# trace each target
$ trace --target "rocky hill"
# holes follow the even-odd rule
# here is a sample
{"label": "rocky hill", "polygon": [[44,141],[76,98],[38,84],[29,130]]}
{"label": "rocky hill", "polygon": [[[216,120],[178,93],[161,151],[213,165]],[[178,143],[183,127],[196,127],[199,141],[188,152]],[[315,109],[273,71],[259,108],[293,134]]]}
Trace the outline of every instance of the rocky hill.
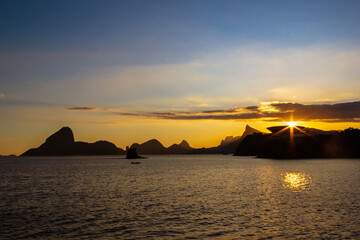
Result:
{"label": "rocky hill", "polygon": [[[280,126],[278,128],[283,130],[269,134],[258,135],[257,134],[247,136],[238,146],[234,155],[244,156],[243,155],[255,156],[264,158],[285,159],[310,158],[360,158],[360,130],[350,128],[340,132],[334,131],[323,131],[314,129],[300,128],[296,131],[290,131],[285,125],[284,127]],[[272,130],[276,128],[273,126]]]}
{"label": "rocky hill", "polygon": [[37,148],[30,149],[22,154],[21,156],[60,156],[83,155],[114,155],[125,154],[124,150],[116,147],[114,144],[107,141],[98,141],[94,143],[80,142],[75,142],[74,137],[72,130],[68,127],[63,127],[58,131],[46,139],[46,140],[42,145]]}

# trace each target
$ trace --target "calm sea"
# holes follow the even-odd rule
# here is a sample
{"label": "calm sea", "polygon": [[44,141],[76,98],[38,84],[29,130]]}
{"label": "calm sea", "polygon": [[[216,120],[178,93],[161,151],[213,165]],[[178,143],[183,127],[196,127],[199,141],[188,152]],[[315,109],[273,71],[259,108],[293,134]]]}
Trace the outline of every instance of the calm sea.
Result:
{"label": "calm sea", "polygon": [[130,164],[130,161],[116,156],[108,157],[68,157],[0,159],[0,239],[33,238],[54,239],[140,239],[145,238],[186,239],[205,239],[209,238],[230,239],[295,238],[306,239],[313,238],[336,239],[360,239],[360,159],[347,160],[343,159],[319,160],[269,160],[246,157],[235,157],[228,155],[172,155],[168,156],[151,156],[147,159],[141,159],[141,164]]}

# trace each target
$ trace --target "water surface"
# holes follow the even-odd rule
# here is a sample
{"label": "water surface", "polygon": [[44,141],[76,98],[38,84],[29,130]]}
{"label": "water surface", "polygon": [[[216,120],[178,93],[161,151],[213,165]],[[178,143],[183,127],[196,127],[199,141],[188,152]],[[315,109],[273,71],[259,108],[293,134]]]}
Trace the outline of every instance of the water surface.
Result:
{"label": "water surface", "polygon": [[235,157],[228,155],[173,155],[169,156],[152,156],[148,159],[141,159],[141,164],[133,165],[127,160],[114,156],[98,157],[4,158],[0,159],[0,239],[29,238],[111,239],[118,238],[130,239],[153,238],[201,239],[208,238],[230,239],[293,238],[318,238],[355,239],[360,237],[360,159],[302,160],[269,160],[246,157]]}

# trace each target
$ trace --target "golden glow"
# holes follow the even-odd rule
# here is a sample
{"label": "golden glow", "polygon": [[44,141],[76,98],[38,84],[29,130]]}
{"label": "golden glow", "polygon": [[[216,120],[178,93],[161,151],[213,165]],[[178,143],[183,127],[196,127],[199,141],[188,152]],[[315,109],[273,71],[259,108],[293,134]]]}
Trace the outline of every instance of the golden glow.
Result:
{"label": "golden glow", "polygon": [[283,174],[283,186],[284,188],[288,188],[292,191],[296,192],[300,192],[304,190],[309,189],[310,187],[311,178],[308,176],[304,174],[300,173],[296,173],[292,172],[293,173],[285,172],[287,173]]}
{"label": "golden glow", "polygon": [[259,110],[262,112],[278,112],[280,111],[273,106],[270,104],[276,104],[280,102],[275,101],[273,102],[261,102],[261,106],[259,106]]}
{"label": "golden glow", "polygon": [[[351,127],[356,128],[360,128],[360,122],[326,122],[304,121],[298,118],[288,118],[278,122],[257,120],[236,120],[232,121],[226,120],[198,120],[194,121],[180,120],[164,120],[148,118],[142,118],[126,116],[117,117],[113,114],[108,114],[102,111],[69,111],[62,107],[46,108],[48,107],[26,107],[12,108],[2,106],[0,112],[4,113],[1,117],[1,121],[7,124],[0,124],[0,155],[17,154],[21,154],[30,148],[40,146],[45,140],[49,136],[64,126],[68,126],[72,128],[76,141],[94,142],[102,139],[107,140],[124,149],[127,146],[135,142],[142,143],[154,138],[158,139],[166,148],[174,143],[180,143],[183,139],[187,140],[192,147],[197,148],[218,146],[222,140],[227,136],[240,136],[243,134],[246,124],[263,132],[268,132],[267,128],[272,126],[283,125],[294,120],[299,124],[306,127],[327,130],[342,130]],[[19,121],[14,121],[12,116],[16,116]]]}
{"label": "golden glow", "polygon": [[291,128],[295,127],[297,124],[296,122],[288,122],[288,126]]}

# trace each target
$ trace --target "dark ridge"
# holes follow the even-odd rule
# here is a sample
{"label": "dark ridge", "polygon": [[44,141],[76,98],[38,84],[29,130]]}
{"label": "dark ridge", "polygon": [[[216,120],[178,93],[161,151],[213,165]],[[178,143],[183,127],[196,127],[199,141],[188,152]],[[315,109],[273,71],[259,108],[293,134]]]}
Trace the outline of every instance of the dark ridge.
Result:
{"label": "dark ridge", "polygon": [[125,154],[125,151],[117,147],[112,143],[105,141],[98,141],[94,143],[80,142],[74,142],[74,136],[72,130],[68,127],[64,127],[46,139],[46,141],[39,147],[30,149],[22,154],[21,156],[60,156],[83,155],[114,155]]}
{"label": "dark ridge", "polygon": [[328,132],[309,128],[300,128],[292,133],[289,129],[282,128],[271,128],[275,131],[270,134],[256,135],[256,134],[247,136],[238,146],[234,155],[241,156],[255,156],[263,158],[283,159],[316,158],[360,158],[360,130],[358,129],[349,128],[341,132],[329,131]]}
{"label": "dark ridge", "polygon": [[130,148],[135,148],[139,154],[165,154],[167,153],[167,149],[157,140],[156,139],[152,139],[144,143],[140,144],[134,143],[136,144],[132,144]]}
{"label": "dark ridge", "polygon": [[178,145],[181,147],[185,149],[191,149],[191,148],[189,144],[186,140],[182,140],[182,142]]}
{"label": "dark ridge", "polygon": [[262,132],[249,126],[250,125],[246,125],[246,127],[244,133],[240,136],[235,137],[231,136],[227,136],[224,140],[222,140],[220,144],[216,149],[219,153],[226,154],[234,154],[238,145],[249,135],[256,134],[263,134]]}
{"label": "dark ridge", "polygon": [[191,148],[187,141],[183,140],[180,144],[174,144],[167,148],[167,152],[170,154],[186,154],[190,152],[194,148]]}
{"label": "dark ridge", "polygon": [[141,144],[135,143],[131,145],[131,148],[135,148],[139,154],[234,154],[237,147],[242,140],[247,136],[255,133],[262,134],[261,132],[247,125],[244,132],[241,136],[235,137],[229,136],[222,140],[220,145],[216,147],[204,148],[192,148],[185,139],[179,144],[174,144],[167,148],[164,147],[158,140],[154,139],[148,141]]}

